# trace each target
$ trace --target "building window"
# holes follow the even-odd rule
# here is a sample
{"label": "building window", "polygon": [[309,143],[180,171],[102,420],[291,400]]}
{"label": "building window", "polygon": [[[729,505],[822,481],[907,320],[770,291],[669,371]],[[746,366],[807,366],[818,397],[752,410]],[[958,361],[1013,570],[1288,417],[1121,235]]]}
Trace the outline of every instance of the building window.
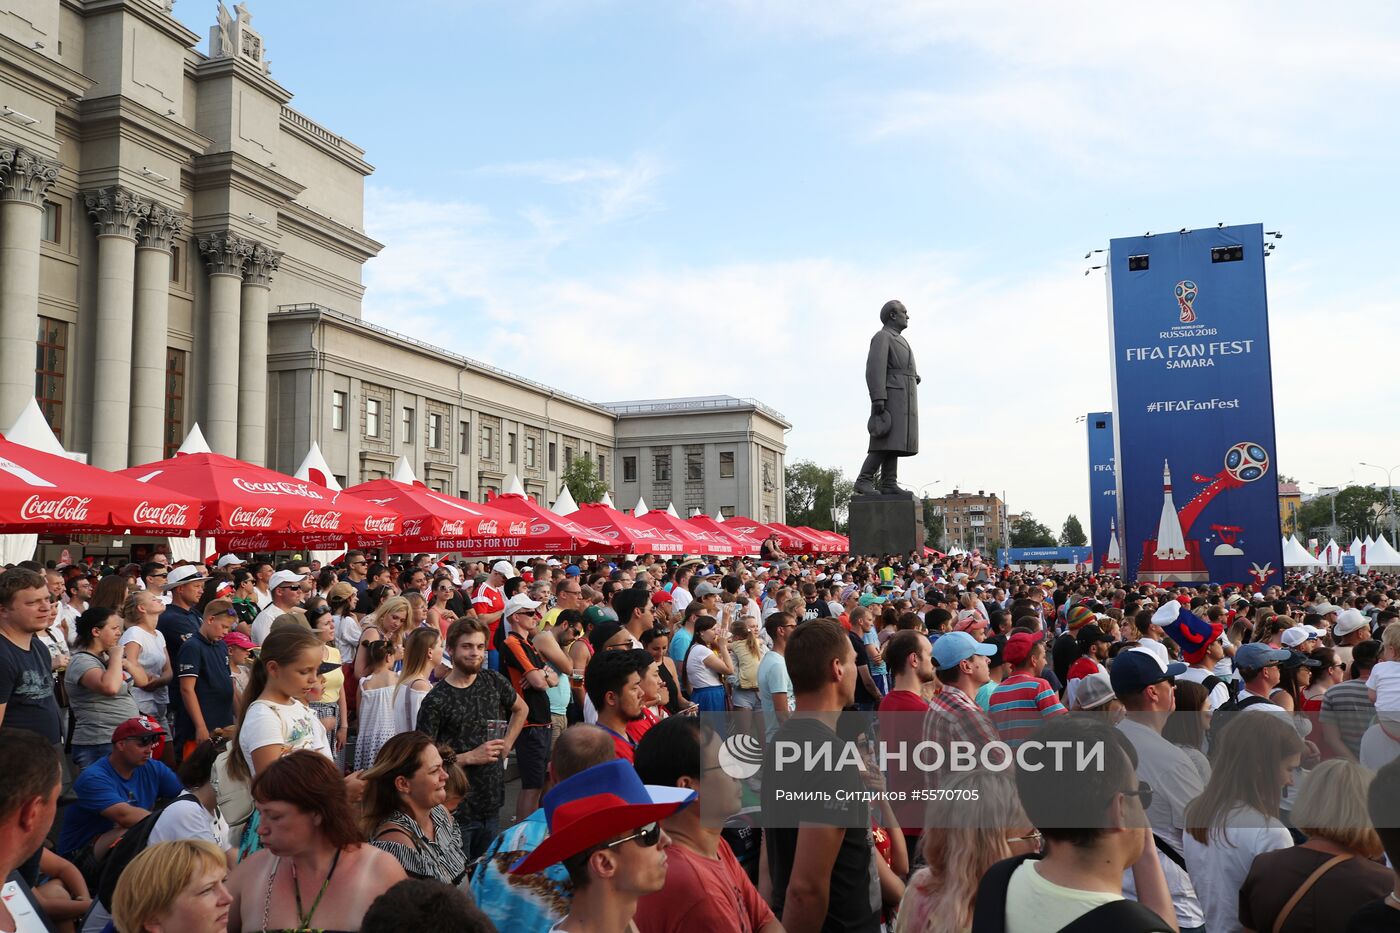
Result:
{"label": "building window", "polygon": [[517,436],[515,432],[508,432],[508,442],[507,446],[508,454],[508,463],[513,464],[517,463]]}
{"label": "building window", "polygon": [[573,447],[565,446],[564,451],[564,464],[565,470],[570,469],[574,455]]}
{"label": "building window", "polygon": [[428,413],[426,427],[426,441],[427,447],[435,450],[442,449],[442,415],[438,413]]}
{"label": "building window", "polygon": [[557,470],[557,444],[551,441],[548,445],[548,470],[553,471]]}
{"label": "building window", "polygon": [[526,467],[532,469],[536,468],[537,464],[536,438],[532,437],[525,438],[525,463]]}
{"label": "building window", "polygon": [[735,474],[735,453],[732,451],[721,451],[719,454],[719,474],[720,478],[725,479],[734,478]]}
{"label": "building window", "polygon": [[654,477],[657,482],[669,482],[671,478],[671,464],[670,453],[665,454],[656,454],[654,460]]}
{"label": "building window", "polygon": [[374,438],[380,437],[380,426],[381,404],[380,400],[369,397],[366,401],[366,422],[365,433],[367,437]]}
{"label": "building window", "polygon": [[177,243],[172,245],[170,253],[170,282],[178,284],[182,283],[184,279],[184,264],[182,247]]}
{"label": "building window", "polygon": [[183,442],[185,431],[185,411],[184,398],[187,363],[187,353],[170,347],[167,351],[164,426],[164,457],[169,458],[174,456]]}
{"label": "building window", "polygon": [[[469,454],[470,450],[470,425],[468,421],[461,421],[459,424],[459,454],[464,456]],[[466,498],[465,494],[461,497]]]}
{"label": "building window", "polygon": [[721,516],[727,519],[732,518],[737,514],[734,506],[722,506],[720,510]]}
{"label": "building window", "polygon": [[606,457],[600,453],[597,458],[598,466],[597,470],[599,478],[603,480],[606,484],[607,480],[606,465]]}
{"label": "building window", "polygon": [[345,414],[347,402],[347,393],[340,391],[332,391],[332,429],[336,431],[341,431],[345,430]]}
{"label": "building window", "polygon": [[493,431],[491,427],[483,425],[480,429],[480,434],[479,445],[481,458],[489,460],[494,459],[493,436]]}
{"label": "building window", "polygon": [[40,316],[38,322],[36,375],[35,392],[36,400],[50,427],[57,438],[62,439],[66,373],[67,323]]}
{"label": "building window", "polygon": [[703,481],[704,477],[704,471],[703,452],[697,451],[686,452],[686,475],[687,481],[692,481],[696,482]]}
{"label": "building window", "polygon": [[623,479],[624,482],[635,482],[637,479],[637,458],[634,456],[627,456],[623,458],[623,470],[624,474]]}
{"label": "building window", "polygon": [[53,243],[61,243],[62,233],[62,205],[51,201],[45,201],[43,207],[42,234],[42,240]]}
{"label": "building window", "polygon": [[407,444],[413,443],[414,439],[414,409],[405,406],[402,410],[402,433],[401,442]]}

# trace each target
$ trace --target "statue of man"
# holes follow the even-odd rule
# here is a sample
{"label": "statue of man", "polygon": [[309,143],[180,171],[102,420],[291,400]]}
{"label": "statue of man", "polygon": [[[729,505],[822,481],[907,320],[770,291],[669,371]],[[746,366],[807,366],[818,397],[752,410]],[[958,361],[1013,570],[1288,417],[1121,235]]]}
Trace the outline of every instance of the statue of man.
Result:
{"label": "statue of man", "polygon": [[871,402],[871,414],[868,425],[870,437],[868,453],[854,485],[855,494],[899,494],[904,491],[897,484],[898,458],[918,454],[918,419],[917,386],[920,381],[911,348],[901,333],[908,327],[908,313],[901,301],[891,300],[881,308],[880,317],[883,326],[871,340],[865,375]]}

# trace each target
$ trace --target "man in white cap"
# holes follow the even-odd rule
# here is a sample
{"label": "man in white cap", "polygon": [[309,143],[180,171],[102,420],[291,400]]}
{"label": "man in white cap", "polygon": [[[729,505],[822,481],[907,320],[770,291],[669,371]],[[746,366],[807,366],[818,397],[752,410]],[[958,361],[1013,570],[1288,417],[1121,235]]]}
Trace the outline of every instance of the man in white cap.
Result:
{"label": "man in white cap", "polygon": [[244,559],[234,553],[229,553],[220,557],[216,565],[219,570],[231,570],[242,567],[246,563]]}
{"label": "man in white cap", "polygon": [[1284,630],[1280,636],[1280,642],[1283,647],[1293,649],[1307,655],[1319,646],[1320,631],[1308,625],[1297,625]]}
{"label": "man in white cap", "polygon": [[1333,626],[1332,632],[1336,645],[1334,649],[1340,662],[1346,665],[1347,670],[1351,671],[1353,647],[1371,637],[1370,623],[1362,611],[1352,608],[1339,613]]}
{"label": "man in white cap", "polygon": [[558,684],[558,675],[533,646],[533,639],[540,625],[542,604],[523,593],[517,593],[506,602],[502,615],[508,630],[502,652],[502,668],[528,709],[525,724],[514,745],[522,785],[517,802],[517,821],[537,810],[546,777],[550,751],[551,723],[549,690]]}
{"label": "man in white cap", "polygon": [[162,588],[170,598],[170,603],[160,616],[157,627],[161,635],[166,639],[168,658],[176,658],[183,643],[198,631],[203,623],[203,617],[197,608],[203,593],[204,584],[208,579],[199,565],[185,565],[171,569]]}
{"label": "man in white cap", "polygon": [[270,577],[269,588],[273,601],[257,615],[253,623],[250,635],[255,644],[261,645],[268,635],[273,624],[278,618],[298,605],[302,598],[301,584],[307,577],[290,570],[279,570]]}
{"label": "man in white cap", "polygon": [[503,617],[506,599],[503,588],[507,580],[519,576],[517,570],[507,559],[497,560],[492,566],[489,577],[478,589],[472,600],[473,608],[478,618],[488,625],[488,669],[495,671],[500,670],[499,653],[493,646],[497,644],[498,626]]}

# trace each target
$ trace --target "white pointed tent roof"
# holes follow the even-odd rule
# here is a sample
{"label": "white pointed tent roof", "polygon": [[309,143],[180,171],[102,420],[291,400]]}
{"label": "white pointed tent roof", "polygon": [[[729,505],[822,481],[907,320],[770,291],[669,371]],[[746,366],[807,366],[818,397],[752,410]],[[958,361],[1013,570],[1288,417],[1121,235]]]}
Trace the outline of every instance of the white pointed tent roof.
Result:
{"label": "white pointed tent roof", "polygon": [[517,494],[522,496],[526,495],[522,482],[517,474],[511,473],[507,479],[504,489],[504,494]]}
{"label": "white pointed tent roof", "polygon": [[176,454],[186,454],[213,453],[198,424],[195,422]]}
{"label": "white pointed tent roof", "polygon": [[718,523],[722,523],[726,520],[721,509],[717,509],[717,512],[715,513],[714,520]]}
{"label": "white pointed tent roof", "polygon": [[1400,553],[1388,541],[1383,533],[1368,550],[1368,567],[1393,567],[1400,566]]}
{"label": "white pointed tent roof", "polygon": [[1321,562],[1311,555],[1307,551],[1295,537],[1290,537],[1283,540],[1283,562],[1285,567],[1301,568],[1316,568],[1322,566]]}
{"label": "white pointed tent roof", "polygon": [[412,485],[418,483],[418,481],[412,468],[405,456],[400,455],[397,460],[394,466],[391,477],[394,481]]}
{"label": "white pointed tent roof", "polygon": [[670,502],[666,508],[665,513],[670,516],[676,518],[680,518],[673,502]]}
{"label": "white pointed tent roof", "polygon": [[560,492],[551,510],[555,514],[563,516],[568,516],[579,509],[567,485],[562,485]]}
{"label": "white pointed tent roof", "polygon": [[1362,563],[1362,542],[1359,537],[1354,537],[1353,541],[1349,547],[1347,553],[1354,558],[1358,566]]}
{"label": "white pointed tent roof", "polygon": [[1339,566],[1341,562],[1341,552],[1340,547],[1334,539],[1329,539],[1326,545],[1321,548],[1318,555],[1320,563],[1326,566]]}
{"label": "white pointed tent roof", "polygon": [[4,432],[4,437],[12,442],[58,456],[69,456],[57,439],[43,415],[35,400],[31,399],[10,428]]}
{"label": "white pointed tent roof", "polygon": [[605,492],[599,503],[610,509],[615,509],[615,505],[609,493]]}
{"label": "white pointed tent roof", "polygon": [[634,517],[640,517],[645,515],[650,510],[643,499],[640,495],[636,506],[632,513]]}
{"label": "white pointed tent roof", "polygon": [[327,463],[317,443],[313,441],[306,455],[301,464],[293,474],[295,478],[315,483],[335,491],[340,491],[341,487],[335,477]]}

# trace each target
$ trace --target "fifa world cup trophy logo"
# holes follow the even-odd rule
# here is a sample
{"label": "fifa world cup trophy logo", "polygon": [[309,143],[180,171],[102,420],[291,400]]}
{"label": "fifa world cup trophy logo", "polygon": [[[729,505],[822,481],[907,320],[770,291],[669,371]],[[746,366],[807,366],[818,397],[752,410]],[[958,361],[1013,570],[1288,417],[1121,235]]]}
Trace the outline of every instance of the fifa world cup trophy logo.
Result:
{"label": "fifa world cup trophy logo", "polygon": [[1174,293],[1179,305],[1180,313],[1179,319],[1181,323],[1195,323],[1197,318],[1193,308],[1193,303],[1197,295],[1197,284],[1190,280],[1184,280],[1176,284]]}

